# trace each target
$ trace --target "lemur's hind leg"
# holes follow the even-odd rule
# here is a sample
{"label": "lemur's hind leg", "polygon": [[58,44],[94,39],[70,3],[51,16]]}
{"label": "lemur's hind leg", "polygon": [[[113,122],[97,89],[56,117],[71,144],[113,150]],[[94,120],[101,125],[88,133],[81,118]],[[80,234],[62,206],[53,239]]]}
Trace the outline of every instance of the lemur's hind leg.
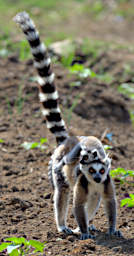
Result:
{"label": "lemur's hind leg", "polygon": [[66,222],[68,210],[68,206],[70,193],[70,189],[68,184],[67,184],[63,175],[60,169],[58,172],[54,173],[54,207],[55,217],[57,228],[59,232],[63,232],[67,234],[72,234],[72,230],[66,226]]}

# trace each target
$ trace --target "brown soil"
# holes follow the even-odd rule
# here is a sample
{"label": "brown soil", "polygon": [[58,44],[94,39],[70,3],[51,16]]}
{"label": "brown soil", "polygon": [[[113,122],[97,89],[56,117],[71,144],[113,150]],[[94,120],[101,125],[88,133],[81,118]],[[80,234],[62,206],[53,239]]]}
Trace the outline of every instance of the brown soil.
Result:
{"label": "brown soil", "polygon": [[[117,226],[122,232],[125,238],[108,238],[105,234],[107,227],[107,221],[104,213],[103,206],[101,206],[94,220],[94,224],[100,231],[96,233],[96,240],[89,239],[81,242],[77,236],[68,236],[62,235],[57,232],[53,214],[52,190],[49,184],[47,174],[47,167],[50,156],[55,146],[55,140],[47,130],[40,112],[40,107],[38,99],[38,91],[36,83],[28,80],[36,75],[31,60],[24,63],[19,62],[17,57],[13,56],[6,59],[0,59],[1,78],[0,87],[1,114],[0,117],[0,138],[5,142],[0,144],[1,160],[0,183],[1,200],[0,205],[0,240],[10,236],[23,236],[29,239],[36,239],[42,241],[47,241],[44,255],[134,255],[134,209],[120,208],[120,200],[125,197],[126,193],[133,193],[133,186],[129,184],[120,185],[118,181],[115,181],[118,206]],[[101,67],[108,68],[110,73],[114,74],[115,80],[109,85],[98,81],[94,78],[83,81],[81,86],[70,88],[70,82],[76,80],[76,77],[70,77],[67,71],[60,65],[54,65],[54,70],[56,74],[56,81],[60,96],[60,101],[63,111],[71,106],[77,94],[79,96],[78,103],[74,110],[69,127],[70,125],[77,135],[94,135],[101,139],[107,128],[107,133],[113,133],[112,142],[105,138],[103,140],[104,144],[110,144],[114,148],[110,150],[112,159],[112,168],[121,167],[131,170],[134,166],[134,130],[129,118],[128,110],[131,106],[130,100],[117,92],[117,86],[123,75],[122,66],[125,61],[128,63],[133,58],[134,61],[134,54],[115,52],[111,53],[104,53],[99,62]],[[41,137],[48,137],[47,146],[45,150],[36,149],[27,151],[20,146],[24,141],[39,142]],[[18,103],[18,87],[22,86],[23,107],[19,114]],[[71,207],[70,208],[68,222],[70,227],[76,226]],[[98,60],[92,67],[96,72],[98,68]],[[132,76],[124,79],[132,80]],[[88,65],[88,57],[85,64]],[[66,114],[66,121],[69,119]]]}

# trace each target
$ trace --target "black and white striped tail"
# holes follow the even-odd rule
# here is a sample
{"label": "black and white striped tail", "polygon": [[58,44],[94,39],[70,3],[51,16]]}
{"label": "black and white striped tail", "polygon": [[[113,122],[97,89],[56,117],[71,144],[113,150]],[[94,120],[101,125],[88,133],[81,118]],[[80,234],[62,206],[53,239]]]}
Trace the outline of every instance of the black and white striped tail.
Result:
{"label": "black and white striped tail", "polygon": [[47,50],[45,46],[40,40],[38,31],[37,31],[33,22],[30,18],[28,14],[25,12],[23,12],[18,14],[14,17],[15,22],[19,24],[27,39],[30,45],[32,54],[34,58],[34,64],[38,72],[39,93],[40,102],[42,103],[42,112],[43,116],[45,116],[48,129],[56,136],[56,140],[58,144],[59,144],[65,141],[68,136],[64,121],[61,116],[61,112],[58,105],[58,94],[54,84],[54,74],[51,69],[51,60],[48,55]]}

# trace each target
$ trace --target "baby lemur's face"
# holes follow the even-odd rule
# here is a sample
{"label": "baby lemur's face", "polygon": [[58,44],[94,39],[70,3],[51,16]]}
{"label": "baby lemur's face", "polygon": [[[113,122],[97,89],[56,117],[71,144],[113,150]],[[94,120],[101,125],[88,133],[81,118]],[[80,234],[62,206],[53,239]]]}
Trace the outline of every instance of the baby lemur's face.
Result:
{"label": "baby lemur's face", "polygon": [[105,159],[101,159],[101,158],[97,150],[95,149],[91,151],[86,149],[85,149],[81,151],[80,156],[80,169],[84,175],[85,175],[89,182],[93,182],[92,181],[96,183],[103,183],[107,177],[107,175],[110,169],[111,164],[111,160],[107,155]]}

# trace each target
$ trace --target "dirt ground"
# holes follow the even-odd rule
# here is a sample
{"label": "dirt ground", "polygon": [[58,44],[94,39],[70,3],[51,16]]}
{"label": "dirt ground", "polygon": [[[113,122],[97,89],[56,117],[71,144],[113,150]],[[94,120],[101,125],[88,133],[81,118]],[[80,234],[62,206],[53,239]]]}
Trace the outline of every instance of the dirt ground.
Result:
{"label": "dirt ground", "polygon": [[[117,227],[122,231],[124,238],[108,238],[105,234],[107,227],[107,222],[102,204],[94,220],[94,224],[99,230],[96,234],[96,240],[89,239],[81,242],[77,236],[68,236],[62,235],[57,232],[53,214],[53,201],[52,197],[53,193],[47,177],[47,165],[52,152],[55,147],[55,140],[46,128],[45,124],[40,111],[40,105],[38,99],[38,89],[36,83],[30,79],[36,75],[31,59],[25,63],[20,62],[16,56],[12,56],[6,59],[0,59],[0,99],[1,103],[0,114],[0,139],[5,140],[0,145],[1,164],[0,171],[0,192],[1,196],[0,207],[0,240],[10,236],[23,236],[29,239],[36,239],[42,241],[47,241],[44,255],[134,255],[134,209],[120,208],[120,200],[125,197],[127,193],[133,193],[134,187],[130,184],[125,184],[121,186],[117,180],[115,182],[118,205]],[[112,133],[112,142],[105,138],[103,140],[104,144],[112,145],[110,152],[112,159],[112,168],[122,167],[126,169],[134,169],[134,128],[131,123],[128,111],[132,107],[132,103],[127,97],[122,95],[117,92],[117,86],[121,82],[132,81],[132,76],[123,77],[123,64],[134,61],[134,53],[130,53],[126,50],[111,50],[111,52],[105,52],[99,56],[101,57],[91,66],[96,73],[102,67],[110,72],[114,77],[114,81],[109,85],[95,79],[88,79],[83,81],[82,86],[70,88],[70,83],[76,80],[76,77],[69,76],[68,71],[59,64],[54,64],[54,70],[56,74],[56,82],[60,96],[60,103],[65,117],[65,110],[71,106],[75,97],[79,95],[78,102],[72,114],[69,126],[78,135],[94,135],[101,139],[107,128],[107,133]],[[24,141],[37,142],[43,137],[47,137],[46,150],[35,149],[27,151],[20,146]],[[75,228],[76,224],[73,216],[70,201],[70,209],[68,219],[69,226]],[[86,60],[82,55],[81,59],[85,61],[84,65],[89,66],[89,62],[90,56],[86,56]],[[21,96],[18,96],[20,85],[22,89]],[[65,119],[68,120],[67,114]]]}

